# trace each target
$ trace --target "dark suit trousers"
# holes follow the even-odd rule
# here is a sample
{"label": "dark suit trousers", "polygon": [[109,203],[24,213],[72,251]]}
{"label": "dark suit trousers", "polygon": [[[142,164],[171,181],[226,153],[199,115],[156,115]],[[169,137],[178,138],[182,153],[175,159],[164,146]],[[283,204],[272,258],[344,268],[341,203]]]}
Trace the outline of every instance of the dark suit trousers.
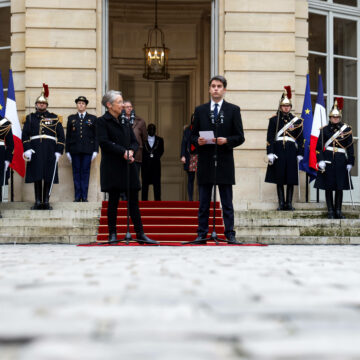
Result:
{"label": "dark suit trousers", "polygon": [[[155,201],[161,201],[161,186],[160,179],[158,182],[154,182],[153,184],[154,198]],[[148,196],[149,186],[151,184],[146,183],[142,183],[142,201],[146,201],[148,200]]]}
{"label": "dark suit trousers", "polygon": [[[134,226],[136,234],[143,233],[143,228],[139,207],[138,196],[138,190],[134,190],[130,189],[129,208],[130,216]],[[116,232],[117,209],[120,196],[120,190],[109,191],[108,216],[108,223],[109,233]],[[126,219],[125,224],[126,226]]]}
{"label": "dark suit trousers", "polygon": [[72,159],[73,179],[74,180],[75,198],[76,200],[83,199],[87,199],[88,195],[88,191],[90,172],[92,154],[86,154],[83,153],[79,154],[71,154]]}
{"label": "dark suit trousers", "polygon": [[[213,185],[208,184],[204,185],[199,185],[199,198],[200,202],[198,214],[198,235],[202,237],[206,237],[209,230],[209,211],[211,199]],[[233,195],[232,190],[232,185],[226,185],[218,185],[220,195],[223,214],[223,218],[225,227],[225,231],[224,233],[227,238],[231,235],[235,236],[234,225],[234,212],[232,200]]]}

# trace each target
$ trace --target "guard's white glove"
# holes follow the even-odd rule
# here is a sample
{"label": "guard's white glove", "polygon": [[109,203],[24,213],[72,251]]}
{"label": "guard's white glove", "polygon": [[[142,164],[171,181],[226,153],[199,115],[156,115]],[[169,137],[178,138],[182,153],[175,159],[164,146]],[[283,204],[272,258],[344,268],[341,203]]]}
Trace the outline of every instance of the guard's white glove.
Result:
{"label": "guard's white glove", "polygon": [[66,155],[70,163],[72,162],[72,158],[70,153],[68,152],[67,151]]}
{"label": "guard's white glove", "polygon": [[326,166],[326,165],[325,161],[320,161],[318,164],[319,169],[324,170]]}
{"label": "guard's white glove", "polygon": [[301,162],[303,160],[303,156],[299,155],[297,156],[298,162]]}
{"label": "guard's white glove", "polygon": [[353,166],[350,164],[349,163],[346,167],[348,172],[350,172]]}
{"label": "guard's white glove", "polygon": [[275,154],[271,153],[267,155],[269,162],[270,165],[274,163],[275,159],[277,159],[277,156]]}
{"label": "guard's white glove", "polygon": [[61,156],[61,154],[57,152],[55,152],[56,162],[58,162],[58,161]]}
{"label": "guard's white glove", "polygon": [[91,160],[92,161],[97,157],[98,153],[97,152],[93,152]]}
{"label": "guard's white glove", "polygon": [[36,152],[32,149],[30,149],[28,150],[23,153],[23,157],[24,157],[29,161],[31,161],[32,155],[32,154]]}
{"label": "guard's white glove", "polygon": [[10,162],[9,161],[5,161],[5,167],[4,172],[6,173],[7,170],[10,164]]}

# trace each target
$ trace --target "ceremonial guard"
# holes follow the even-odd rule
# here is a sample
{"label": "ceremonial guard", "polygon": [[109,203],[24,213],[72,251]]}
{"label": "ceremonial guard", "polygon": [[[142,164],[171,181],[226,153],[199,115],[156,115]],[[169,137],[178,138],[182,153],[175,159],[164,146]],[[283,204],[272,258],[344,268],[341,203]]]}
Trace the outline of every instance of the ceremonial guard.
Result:
{"label": "ceremonial guard", "polygon": [[148,193],[149,185],[153,183],[154,197],[155,201],[161,201],[161,157],[164,152],[164,139],[156,135],[156,126],[153,124],[149,124],[147,130],[148,135],[147,140],[144,144],[141,175],[142,175],[142,200],[147,202],[148,198]]}
{"label": "ceremonial guard", "polygon": [[89,102],[85,96],[79,96],[75,101],[78,113],[68,116],[66,138],[66,154],[72,165],[75,196],[75,202],[87,202],[91,163],[97,156],[99,147],[96,135],[96,116],[88,113],[86,109]]}
{"label": "ceremonial guard", "polygon": [[35,199],[35,203],[32,209],[37,210],[41,209],[50,210],[52,209],[49,204],[50,190],[53,184],[58,182],[58,172],[57,167],[58,161],[64,149],[65,139],[63,127],[58,115],[51,113],[47,110],[48,104],[47,98],[49,94],[47,85],[43,83],[43,89],[40,96],[36,100],[35,104],[36,112],[27,115],[22,134],[22,139],[24,150],[23,158],[27,161],[25,183],[34,183]]}
{"label": "ceremonial guard", "polygon": [[[343,98],[337,98],[329,115],[329,124],[320,129],[320,135],[318,139],[316,151],[319,171],[315,183],[315,187],[319,189],[325,190],[326,201],[329,219],[341,219],[345,217],[341,213],[343,194],[343,190],[349,190],[353,189],[350,173],[355,161],[354,152],[352,131],[351,126],[342,122],[342,116]],[[335,191],[335,205],[333,199],[333,191]]]}
{"label": "ceremonial guard", "polygon": [[[11,122],[5,118],[0,115],[0,185],[1,183],[0,190],[0,201],[2,201],[2,186],[6,186],[8,178],[8,173],[7,171],[11,162],[13,157],[14,145],[13,136],[11,126]],[[0,213],[0,218],[2,217]]]}
{"label": "ceremonial guard", "polygon": [[[296,117],[290,112],[292,107],[291,96],[291,90],[290,86],[285,86],[286,90],[281,97],[277,114],[270,118],[267,133],[267,150],[268,166],[265,179],[265,182],[277,184],[277,193],[279,206],[277,210],[294,210],[292,203],[294,185],[298,185],[299,173],[298,163],[303,159],[304,149],[303,126],[303,119]],[[286,200],[284,192],[284,185],[287,185],[286,194]]]}

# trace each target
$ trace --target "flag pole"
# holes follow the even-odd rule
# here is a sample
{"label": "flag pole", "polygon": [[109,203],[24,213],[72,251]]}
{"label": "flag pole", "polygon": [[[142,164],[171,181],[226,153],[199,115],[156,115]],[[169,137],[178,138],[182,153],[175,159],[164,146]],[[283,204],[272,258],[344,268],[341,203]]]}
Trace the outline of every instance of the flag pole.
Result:
{"label": "flag pole", "polygon": [[309,201],[309,193],[308,195],[309,187],[309,176],[307,172],[306,175],[306,203],[310,202]]}
{"label": "flag pole", "polygon": [[14,171],[15,170],[11,169],[10,174],[11,191],[11,202],[14,202]]}

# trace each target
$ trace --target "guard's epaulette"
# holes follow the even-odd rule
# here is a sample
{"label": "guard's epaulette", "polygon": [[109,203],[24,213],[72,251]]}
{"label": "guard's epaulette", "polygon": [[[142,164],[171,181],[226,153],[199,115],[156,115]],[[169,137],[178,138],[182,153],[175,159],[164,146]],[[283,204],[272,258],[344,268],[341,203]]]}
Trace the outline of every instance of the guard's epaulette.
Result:
{"label": "guard's epaulette", "polygon": [[329,125],[327,124],[323,126],[318,129],[320,130],[326,127],[327,126]]}
{"label": "guard's epaulette", "polygon": [[23,115],[22,118],[22,122],[21,120],[22,124],[24,124],[26,120],[26,116],[28,115]]}
{"label": "guard's epaulette", "polygon": [[345,124],[348,128],[352,129],[352,126],[348,124],[344,123],[344,126]]}

